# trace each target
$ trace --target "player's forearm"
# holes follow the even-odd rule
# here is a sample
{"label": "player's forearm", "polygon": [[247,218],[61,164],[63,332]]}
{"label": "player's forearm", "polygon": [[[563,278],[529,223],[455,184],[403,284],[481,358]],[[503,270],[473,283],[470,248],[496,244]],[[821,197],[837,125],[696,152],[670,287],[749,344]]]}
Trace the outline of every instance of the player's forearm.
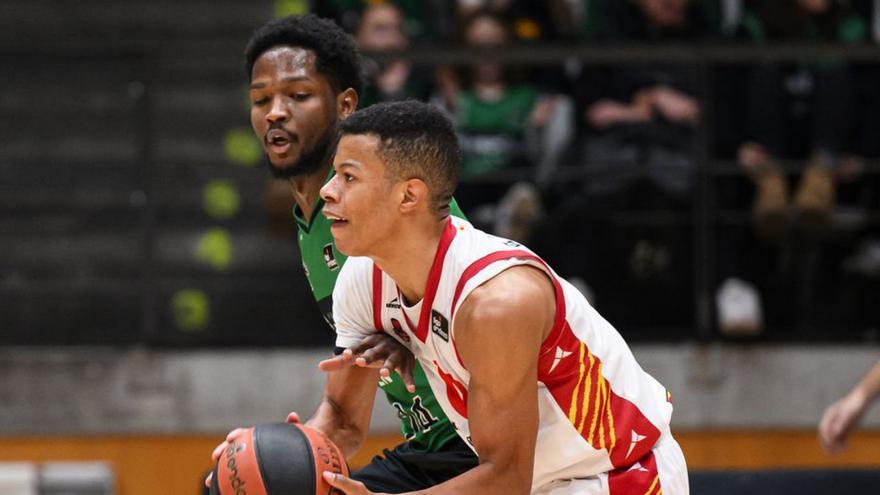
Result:
{"label": "player's forearm", "polygon": [[852,392],[861,395],[867,405],[874,400],[880,395],[880,362],[878,362],[865,376],[853,390]]}
{"label": "player's forearm", "polygon": [[339,447],[345,457],[349,458],[357,452],[364,442],[367,431],[356,422],[349,420],[339,406],[326,396],[319,405],[314,415],[307,421],[307,425],[318,430],[324,434]]}

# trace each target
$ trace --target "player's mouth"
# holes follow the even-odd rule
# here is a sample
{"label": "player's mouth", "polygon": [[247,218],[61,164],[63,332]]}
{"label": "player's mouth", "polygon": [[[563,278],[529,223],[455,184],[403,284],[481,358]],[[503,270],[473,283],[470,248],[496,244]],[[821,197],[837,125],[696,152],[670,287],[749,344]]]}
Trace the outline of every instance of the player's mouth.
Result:
{"label": "player's mouth", "polygon": [[325,211],[324,214],[327,219],[331,221],[331,228],[345,225],[348,223],[348,219]]}
{"label": "player's mouth", "polygon": [[287,153],[296,139],[296,137],[284,129],[272,129],[265,136],[264,141],[271,152],[277,155],[283,155]]}

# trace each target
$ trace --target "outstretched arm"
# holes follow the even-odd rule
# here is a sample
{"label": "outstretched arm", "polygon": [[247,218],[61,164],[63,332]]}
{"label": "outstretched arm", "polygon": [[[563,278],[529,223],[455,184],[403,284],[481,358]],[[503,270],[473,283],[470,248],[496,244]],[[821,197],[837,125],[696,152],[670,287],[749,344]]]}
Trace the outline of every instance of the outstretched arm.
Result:
{"label": "outstretched arm", "polygon": [[838,453],[845,449],[848,436],[857,425],[864,412],[880,394],[880,362],[878,362],[848,394],[830,406],[825,412],[819,424],[819,438],[823,448],[830,453]]}

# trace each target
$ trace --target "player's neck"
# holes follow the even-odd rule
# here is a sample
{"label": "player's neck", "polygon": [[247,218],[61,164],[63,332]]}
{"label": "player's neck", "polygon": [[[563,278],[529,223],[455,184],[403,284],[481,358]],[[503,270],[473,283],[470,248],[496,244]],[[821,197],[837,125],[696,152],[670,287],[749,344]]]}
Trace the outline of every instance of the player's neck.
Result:
{"label": "player's neck", "polygon": [[303,216],[307,221],[311,219],[313,213],[313,209],[320,195],[320,189],[324,184],[330,169],[332,163],[328,162],[324,164],[308,175],[295,177],[289,179],[293,197],[297,205],[302,212]]}
{"label": "player's neck", "polygon": [[423,298],[430,273],[447,220],[440,222],[433,220],[414,225],[410,228],[400,229],[394,239],[388,239],[381,254],[370,256],[382,270],[389,274],[395,282],[408,305],[416,304]]}

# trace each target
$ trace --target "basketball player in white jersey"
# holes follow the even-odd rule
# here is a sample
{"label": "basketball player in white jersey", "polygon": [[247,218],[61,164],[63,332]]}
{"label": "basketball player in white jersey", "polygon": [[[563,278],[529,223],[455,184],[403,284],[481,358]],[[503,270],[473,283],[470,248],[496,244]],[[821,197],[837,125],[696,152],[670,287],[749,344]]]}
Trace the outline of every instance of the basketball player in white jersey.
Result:
{"label": "basketball player in white jersey", "polygon": [[[680,495],[689,493],[683,453],[669,431],[672,404],[667,390],[639,366],[620,334],[587,303],[580,293],[522,245],[478,231],[468,223],[448,216],[448,204],[454,191],[460,157],[453,127],[440,111],[418,101],[376,105],[357,112],[343,122],[334,164],[336,175],[320,191],[337,248],[350,257],[335,286],[333,299],[338,348],[351,348],[373,333],[386,332],[411,349],[423,368],[439,402],[461,436],[479,456],[479,466],[419,494],[539,494]],[[321,364],[323,370],[334,370],[340,396],[326,398],[340,408],[341,417],[362,415],[354,389],[371,383],[377,371],[353,366],[351,351]],[[326,472],[327,481],[349,495],[371,493],[359,482]]]}

